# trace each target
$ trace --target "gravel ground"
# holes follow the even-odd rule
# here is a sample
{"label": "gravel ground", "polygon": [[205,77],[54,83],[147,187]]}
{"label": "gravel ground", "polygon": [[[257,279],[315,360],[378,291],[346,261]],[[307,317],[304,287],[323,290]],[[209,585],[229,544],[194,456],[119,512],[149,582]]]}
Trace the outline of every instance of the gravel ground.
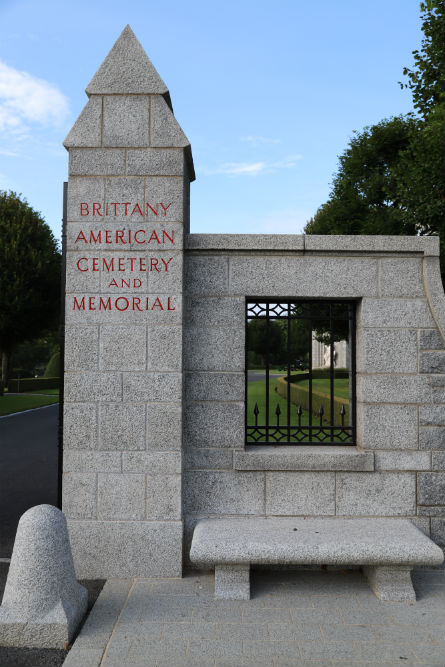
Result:
{"label": "gravel ground", "polygon": [[[63,663],[69,651],[56,649],[16,648],[10,647],[0,647],[0,667],[60,667]],[[89,594],[88,601],[88,613],[89,613],[101,591],[105,582],[104,580],[83,580],[80,583],[87,588]],[[6,580],[9,564],[5,563],[0,563],[0,596],[2,599]]]}

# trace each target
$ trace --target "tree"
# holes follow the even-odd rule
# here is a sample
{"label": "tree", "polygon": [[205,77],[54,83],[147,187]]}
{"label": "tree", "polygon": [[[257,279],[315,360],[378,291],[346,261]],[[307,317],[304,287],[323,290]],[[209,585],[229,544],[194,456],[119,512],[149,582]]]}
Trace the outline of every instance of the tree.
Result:
{"label": "tree", "polygon": [[403,68],[403,74],[408,77],[408,83],[400,83],[401,87],[411,89],[414,107],[422,117],[426,118],[430,112],[438,105],[443,103],[445,99],[445,5],[443,0],[427,0],[420,3],[422,26],[424,37],[421,44],[421,49],[413,51],[415,65],[413,69],[407,67]]}
{"label": "tree", "polygon": [[7,381],[7,370],[12,351],[18,343],[37,337],[55,326],[58,320],[60,311],[60,290],[61,256],[57,243],[52,232],[39,213],[16,193],[2,191],[0,195],[0,311],[2,315],[0,319],[0,347],[2,355],[2,372],[1,393]]}

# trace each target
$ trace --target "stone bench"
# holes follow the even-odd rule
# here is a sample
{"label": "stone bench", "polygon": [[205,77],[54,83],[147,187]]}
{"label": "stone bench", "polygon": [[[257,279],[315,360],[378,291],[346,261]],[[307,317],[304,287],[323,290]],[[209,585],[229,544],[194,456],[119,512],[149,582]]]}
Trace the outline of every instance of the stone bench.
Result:
{"label": "stone bench", "polygon": [[190,553],[191,562],[201,567],[215,567],[215,597],[219,599],[250,599],[250,565],[286,565],[290,564],[311,565],[360,566],[367,578],[372,589],[381,600],[400,601],[415,601],[415,594],[411,580],[411,570],[414,565],[440,565],[444,557],[442,550],[407,519],[355,518],[247,518],[201,520],[195,528]]}

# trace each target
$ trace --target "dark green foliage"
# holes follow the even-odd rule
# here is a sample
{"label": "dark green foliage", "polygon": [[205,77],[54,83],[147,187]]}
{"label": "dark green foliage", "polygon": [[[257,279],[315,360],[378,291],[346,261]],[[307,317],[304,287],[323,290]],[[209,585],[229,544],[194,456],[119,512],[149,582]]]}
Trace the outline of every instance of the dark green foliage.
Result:
{"label": "dark green foliage", "polygon": [[61,256],[55,239],[50,229],[41,216],[14,192],[0,192],[0,346],[3,357],[3,371],[5,375],[7,365],[4,357],[9,357],[13,349],[18,343],[35,338],[47,330],[53,328],[58,321],[60,309],[60,290]]}
{"label": "dark green foliage", "polygon": [[25,392],[35,391],[49,389],[55,389],[59,388],[60,382],[60,377],[46,377],[44,378],[32,378],[14,379],[10,379],[8,383],[8,391],[13,393],[20,392],[20,393]]}
{"label": "dark green foliage", "polygon": [[49,378],[60,377],[60,352],[58,351],[53,354],[53,355],[49,361],[44,373],[44,378]]}

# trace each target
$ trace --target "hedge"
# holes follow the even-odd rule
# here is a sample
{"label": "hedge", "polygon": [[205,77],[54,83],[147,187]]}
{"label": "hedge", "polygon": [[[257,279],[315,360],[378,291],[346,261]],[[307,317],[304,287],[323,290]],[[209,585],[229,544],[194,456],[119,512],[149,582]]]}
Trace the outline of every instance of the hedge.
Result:
{"label": "hedge", "polygon": [[[291,375],[291,395],[290,399],[292,404],[301,406],[303,410],[309,411],[309,387],[298,386],[297,382],[292,382],[292,377]],[[323,406],[324,414],[324,421],[330,421],[330,396],[312,389],[312,414],[319,417],[319,412],[320,406]],[[344,398],[338,398],[334,396],[334,407],[335,423],[341,424],[340,410],[343,404],[345,408],[345,415],[344,424],[349,425],[349,400]],[[288,383],[285,377],[277,379],[277,391],[280,396],[287,400]],[[292,376],[302,380],[307,378],[302,375]]]}
{"label": "hedge", "polygon": [[56,377],[50,378],[34,378],[12,379],[8,380],[8,391],[11,393],[20,393],[38,390],[51,389],[55,389],[59,388],[60,382],[60,378]]}

